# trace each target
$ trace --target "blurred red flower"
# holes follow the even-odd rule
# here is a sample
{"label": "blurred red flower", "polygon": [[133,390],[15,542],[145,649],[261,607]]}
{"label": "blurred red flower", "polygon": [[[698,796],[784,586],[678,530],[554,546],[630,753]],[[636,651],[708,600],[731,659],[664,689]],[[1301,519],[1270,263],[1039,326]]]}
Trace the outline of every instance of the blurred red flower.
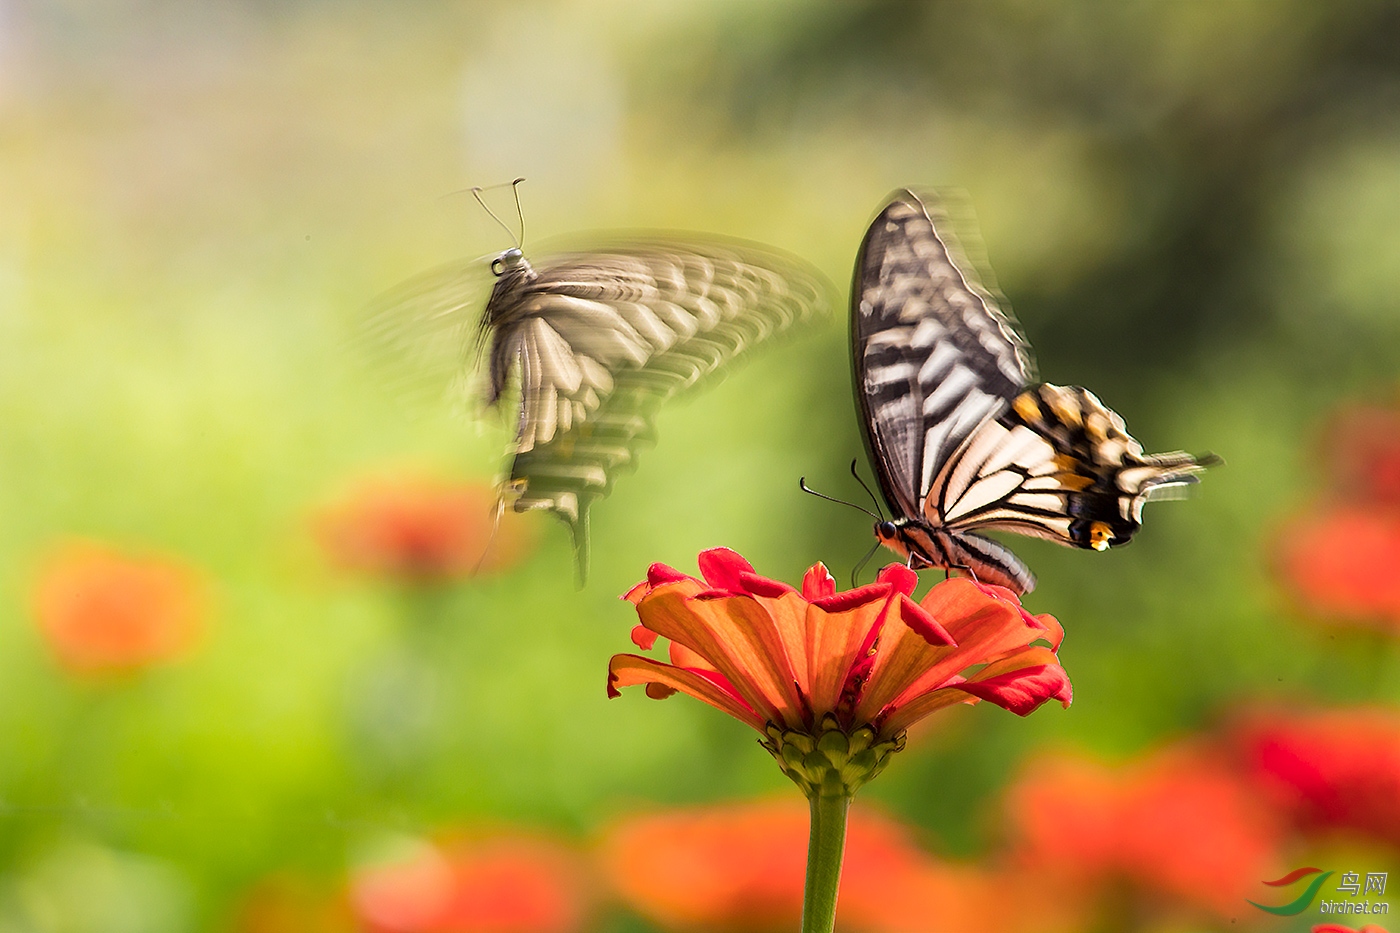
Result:
{"label": "blurred red flower", "polygon": [[376,574],[413,583],[440,582],[481,572],[505,570],[523,558],[531,543],[526,521],[510,510],[503,512],[493,538],[497,497],[495,491],[483,484],[448,480],[421,472],[369,477],[358,481],[314,516],[313,525],[318,540],[333,563],[345,569]]}
{"label": "blurred red flower", "polygon": [[[660,636],[669,639],[670,664],[631,654],[614,655],[609,666],[609,696],[627,686],[646,683],[648,696],[661,699],[681,690],[743,721],[767,736],[766,745],[789,776],[808,792],[812,782],[846,782],[846,794],[879,771],[890,753],[902,746],[904,729],[934,711],[955,704],[986,700],[1025,716],[1052,697],[1069,706],[1071,685],[1055,654],[1063,633],[1052,616],[1030,617],[1010,591],[956,578],[935,585],[920,603],[909,598],[917,583],[916,573],[897,563],[884,568],[874,584],[838,594],[831,574],[819,563],[806,572],[801,591],[757,575],[749,563],[733,551],[717,547],[698,556],[703,581],[657,563],[625,597],[635,605],[642,624],[633,629],[633,642],[649,651]],[[830,763],[811,762],[812,738],[841,731],[849,740],[821,748]]]}
{"label": "blurred red flower", "polygon": [[1340,620],[1379,623],[1391,628],[1400,622],[1400,513],[1359,505],[1336,505],[1299,515],[1283,528],[1277,547],[1277,563],[1285,582],[1304,610],[1312,614]]}
{"label": "blurred red flower", "polygon": [[1232,730],[1230,741],[1252,780],[1305,831],[1347,831],[1400,847],[1400,712],[1377,707],[1303,713],[1261,712],[1246,717]]}
{"label": "blurred red flower", "polygon": [[1340,497],[1362,501],[1373,505],[1400,508],[1400,409],[1384,407],[1359,405],[1344,409],[1336,415],[1325,436],[1326,455],[1331,462],[1331,482],[1333,492]]}
{"label": "blurred red flower", "polygon": [[96,675],[129,672],[182,656],[191,649],[202,632],[207,613],[205,582],[196,571],[174,557],[126,555],[107,545],[84,541],[71,541],[56,548],[42,564],[33,591],[33,606],[38,627],[61,664],[74,673]]}
{"label": "blurred red flower", "polygon": [[1172,748],[1121,768],[1111,768],[1076,754],[1051,754],[1034,761],[1007,794],[1014,862],[1027,870],[1060,880],[1093,896],[1109,892],[1115,884],[1197,911],[1208,911],[1221,918],[1238,915],[1245,901],[1276,866],[1278,830],[1249,787],[1222,761],[1195,747]]}
{"label": "blurred red flower", "polygon": [[364,929],[370,933],[571,933],[582,928],[588,907],[584,877],[578,857],[564,845],[541,837],[514,835],[481,840],[426,845],[411,858],[362,870],[351,881],[351,902]]}
{"label": "blurred red flower", "polygon": [[1329,924],[1315,925],[1310,933],[1388,933],[1385,929],[1377,925],[1369,924],[1357,929],[1352,928],[1337,924]]}
{"label": "blurred red flower", "polygon": [[1305,612],[1336,621],[1371,624],[1391,628],[1400,625],[1400,409],[1358,406],[1339,411],[1326,433],[1323,457],[1330,471],[1328,496],[1284,525],[1275,547],[1276,565],[1285,585]]}

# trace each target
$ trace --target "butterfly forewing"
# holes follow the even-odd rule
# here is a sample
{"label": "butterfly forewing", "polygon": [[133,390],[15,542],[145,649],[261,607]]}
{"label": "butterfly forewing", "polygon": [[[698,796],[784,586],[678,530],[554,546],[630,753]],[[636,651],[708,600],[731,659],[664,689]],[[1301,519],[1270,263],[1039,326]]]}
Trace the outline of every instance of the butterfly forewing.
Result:
{"label": "butterfly forewing", "polygon": [[1033,378],[1034,367],[1027,344],[975,273],[941,220],[945,218],[936,200],[901,189],[871,225],[858,255],[852,299],[853,362],[866,440],[886,497],[906,514],[915,516],[948,460],[985,419],[999,410]]}

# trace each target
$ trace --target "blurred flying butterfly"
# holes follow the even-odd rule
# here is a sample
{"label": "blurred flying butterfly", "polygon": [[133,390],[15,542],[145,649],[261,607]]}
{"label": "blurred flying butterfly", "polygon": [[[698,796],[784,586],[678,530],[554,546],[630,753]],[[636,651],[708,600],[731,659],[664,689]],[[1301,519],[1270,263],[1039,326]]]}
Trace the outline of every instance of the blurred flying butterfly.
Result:
{"label": "blurred flying butterfly", "polygon": [[1025,593],[1035,586],[1034,574],[1007,547],[976,532],[999,529],[1097,551],[1128,542],[1141,525],[1144,502],[1198,481],[1198,474],[1219,459],[1180,452],[1150,455],[1127,432],[1123,420],[1086,389],[1038,382],[1030,347],[989,289],[982,285],[952,234],[947,211],[935,197],[897,190],[869,227],[856,260],[852,293],[851,332],[855,390],[864,440],[883,495],[895,519],[875,524],[878,541],[907,559],[914,568],[966,569],[982,581]]}
{"label": "blurred flying butterfly", "polygon": [[471,264],[456,264],[407,282],[378,302],[373,323],[381,342],[414,343],[417,336],[402,337],[405,330],[443,332],[485,356],[485,403],[492,408],[506,399],[516,401],[515,432],[502,499],[516,511],[543,509],[556,513],[571,529],[580,581],[588,574],[588,509],[608,493],[618,473],[633,466],[639,442],[651,440],[654,415],[661,404],[750,349],[827,311],[833,289],[820,273],[798,258],[753,243],[696,235],[635,238],[529,263],[517,243],[488,262],[495,281],[479,319],[466,323],[475,305]]}

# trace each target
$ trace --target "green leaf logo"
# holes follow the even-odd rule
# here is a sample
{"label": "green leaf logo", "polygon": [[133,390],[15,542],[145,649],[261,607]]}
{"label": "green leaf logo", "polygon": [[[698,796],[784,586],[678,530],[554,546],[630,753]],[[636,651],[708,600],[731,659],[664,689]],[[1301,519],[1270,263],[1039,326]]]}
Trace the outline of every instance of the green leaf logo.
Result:
{"label": "green leaf logo", "polygon": [[1316,867],[1306,867],[1297,869],[1278,879],[1264,882],[1264,884],[1275,887],[1290,885],[1302,878],[1311,875],[1316,875],[1299,897],[1290,903],[1278,906],[1271,906],[1260,904],[1251,900],[1247,902],[1263,911],[1279,916],[1293,916],[1303,912],[1311,906],[1322,885],[1334,872],[1330,871],[1324,872]]}

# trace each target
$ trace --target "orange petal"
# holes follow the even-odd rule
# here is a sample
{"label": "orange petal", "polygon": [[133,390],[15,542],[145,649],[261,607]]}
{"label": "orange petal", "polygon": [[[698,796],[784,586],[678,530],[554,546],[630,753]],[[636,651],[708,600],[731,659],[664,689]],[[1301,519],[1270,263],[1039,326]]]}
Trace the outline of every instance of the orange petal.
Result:
{"label": "orange petal", "polygon": [[793,590],[776,597],[758,596],[754,597],[771,619],[788,660],[797,693],[804,697],[810,695],[811,682],[807,638],[807,624],[808,602]]}
{"label": "orange petal", "polygon": [[870,722],[889,706],[895,706],[945,685],[949,679],[973,665],[983,663],[1017,646],[1025,646],[1045,632],[1038,626],[1030,627],[1014,604],[987,596],[971,581],[957,577],[936,585],[923,600],[922,607],[940,621],[957,642],[956,647],[933,646],[901,620],[890,619],[882,631],[879,650],[856,711],[856,720]]}
{"label": "orange petal", "polygon": [[688,599],[673,586],[656,590],[638,605],[639,616],[648,628],[698,653],[728,680],[748,705],[767,719],[792,727],[802,725],[802,703],[794,684],[796,679],[775,622],[755,599],[743,595],[703,599]]}
{"label": "orange petal", "polygon": [[613,656],[609,663],[608,693],[610,697],[619,696],[622,688],[639,684],[656,684],[686,693],[761,731],[765,724],[764,719],[758,715],[717,675],[705,676],[698,672],[679,668],[635,655],[622,654]]}
{"label": "orange petal", "polygon": [[872,632],[897,604],[898,593],[887,586],[883,599],[865,599],[848,608],[830,612],[817,603],[808,607],[805,620],[807,644],[809,700],[813,716],[818,720],[826,713],[835,710],[852,668],[861,658],[862,649],[867,648]]}
{"label": "orange petal", "polygon": [[882,733],[892,735],[904,730],[918,721],[936,711],[957,704],[976,704],[981,699],[957,688],[962,684],[961,678],[955,678],[949,685],[923,694],[907,702],[890,707],[880,724]]}

